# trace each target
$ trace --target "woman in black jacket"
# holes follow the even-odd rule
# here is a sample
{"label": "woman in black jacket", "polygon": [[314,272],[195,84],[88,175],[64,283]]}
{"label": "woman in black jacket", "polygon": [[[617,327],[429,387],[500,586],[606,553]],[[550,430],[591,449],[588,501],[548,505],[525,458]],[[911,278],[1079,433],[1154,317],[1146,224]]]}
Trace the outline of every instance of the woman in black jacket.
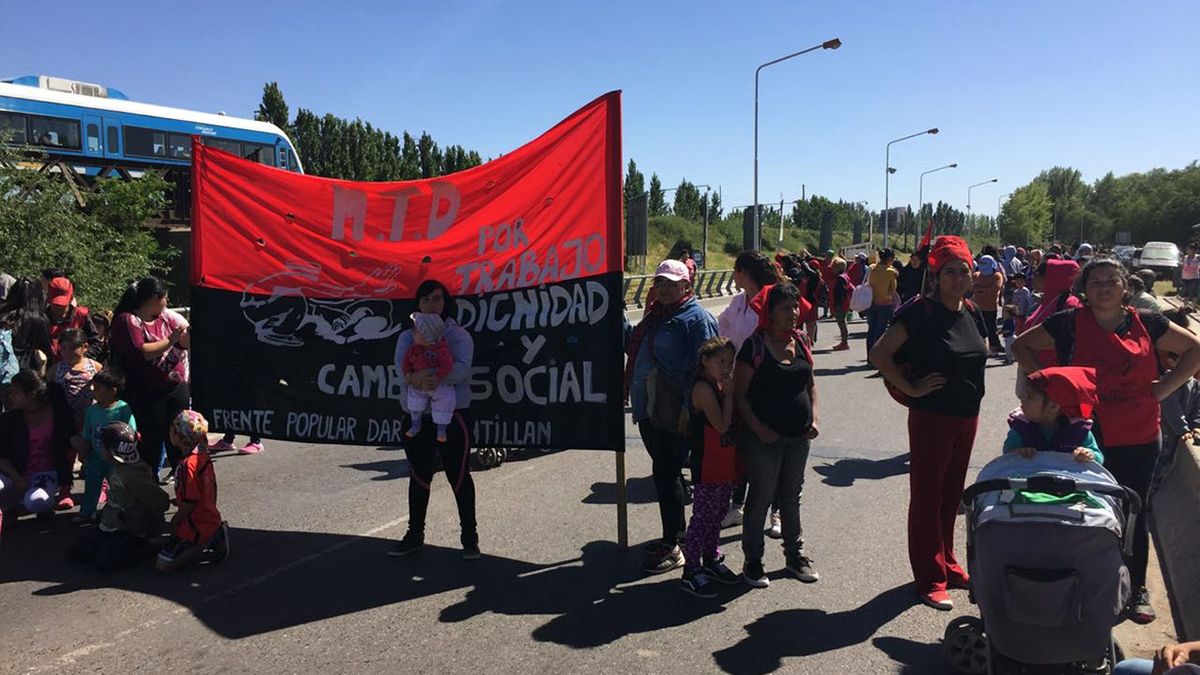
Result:
{"label": "woman in black jacket", "polygon": [[13,378],[8,394],[9,411],[0,416],[0,509],[6,510],[19,503],[27,511],[40,514],[56,509],[65,510],[75,506],[70,493],[73,481],[70,447],[70,439],[74,431],[73,418],[61,393],[51,390],[38,374],[30,370],[22,370]]}

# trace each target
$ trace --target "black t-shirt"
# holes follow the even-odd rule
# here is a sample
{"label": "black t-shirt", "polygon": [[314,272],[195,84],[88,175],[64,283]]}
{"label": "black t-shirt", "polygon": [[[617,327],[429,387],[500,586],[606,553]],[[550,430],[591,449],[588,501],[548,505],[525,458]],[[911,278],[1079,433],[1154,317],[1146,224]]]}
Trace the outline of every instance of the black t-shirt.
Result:
{"label": "black t-shirt", "polygon": [[[812,425],[812,406],[809,391],[813,377],[812,366],[805,358],[802,346],[796,345],[796,356],[792,364],[783,364],[775,358],[762,342],[762,361],[753,375],[747,394],[751,409],[760,421],[781,436],[790,437],[800,437],[806,435]],[[754,368],[754,337],[744,341],[736,359]]]}
{"label": "black t-shirt", "polygon": [[[1075,339],[1076,308],[1071,308],[1048,316],[1042,325],[1055,342],[1055,350],[1060,364],[1068,364],[1072,356]],[[1160,338],[1167,333],[1171,321],[1161,312],[1148,309],[1135,309],[1152,342],[1156,346]],[[1123,337],[1130,329],[1132,322],[1132,315],[1127,312],[1125,317],[1113,332]]]}
{"label": "black t-shirt", "polygon": [[913,408],[958,417],[974,417],[979,414],[980,404],[985,392],[984,376],[988,354],[986,330],[978,310],[973,311],[965,304],[957,313],[948,309],[941,303],[924,298],[903,306],[892,321],[905,327],[908,337],[898,356],[911,367],[909,377],[916,379],[935,372],[944,375],[948,380],[944,387],[924,397],[913,399],[909,405]]}

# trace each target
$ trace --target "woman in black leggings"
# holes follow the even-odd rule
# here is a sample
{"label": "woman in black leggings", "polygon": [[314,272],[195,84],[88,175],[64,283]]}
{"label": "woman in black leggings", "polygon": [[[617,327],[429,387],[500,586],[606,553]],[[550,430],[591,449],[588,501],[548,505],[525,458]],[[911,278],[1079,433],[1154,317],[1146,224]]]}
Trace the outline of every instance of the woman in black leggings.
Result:
{"label": "woman in black leggings", "polygon": [[[480,558],[475,508],[475,490],[468,463],[471,441],[468,411],[470,396],[468,385],[473,358],[474,345],[471,335],[448,316],[453,298],[443,284],[435,280],[424,280],[417,289],[416,298],[419,312],[440,315],[444,322],[444,337],[452,355],[453,363],[447,375],[439,380],[435,369],[413,371],[405,376],[405,386],[431,392],[439,385],[453,386],[455,392],[456,404],[453,416],[446,428],[446,439],[439,442],[437,424],[425,419],[416,435],[406,440],[406,452],[410,469],[410,478],[408,487],[409,519],[407,534],[388,555],[405,556],[423,547],[426,516],[435,468],[435,455],[440,455],[441,463],[456,498],[461,528],[462,557],[468,561]],[[414,343],[414,329],[403,331],[398,340],[395,357],[396,366],[399,371],[406,355]],[[421,415],[431,414],[428,408]]]}

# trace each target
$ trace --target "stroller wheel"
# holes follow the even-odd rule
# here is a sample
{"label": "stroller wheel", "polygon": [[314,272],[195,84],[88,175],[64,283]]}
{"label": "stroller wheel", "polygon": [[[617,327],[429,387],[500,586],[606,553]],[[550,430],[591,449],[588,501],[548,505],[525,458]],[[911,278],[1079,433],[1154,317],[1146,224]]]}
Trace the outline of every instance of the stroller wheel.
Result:
{"label": "stroller wheel", "polygon": [[485,469],[493,468],[499,465],[501,460],[499,450],[496,448],[486,447],[477,449],[477,459],[481,467]]}
{"label": "stroller wheel", "polygon": [[986,675],[988,671],[989,651],[982,620],[972,616],[964,616],[951,621],[946,628],[942,645],[943,655],[956,672],[966,675]]}

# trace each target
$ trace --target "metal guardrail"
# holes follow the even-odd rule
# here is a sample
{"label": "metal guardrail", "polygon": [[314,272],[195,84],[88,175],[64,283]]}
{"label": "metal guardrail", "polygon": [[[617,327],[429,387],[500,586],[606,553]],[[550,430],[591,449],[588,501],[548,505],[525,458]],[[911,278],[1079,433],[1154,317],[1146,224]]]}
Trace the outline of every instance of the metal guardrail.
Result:
{"label": "metal guardrail", "polygon": [[[733,282],[733,270],[705,270],[697,272],[697,277],[693,289],[694,295],[699,299],[731,295],[738,292]],[[654,275],[625,275],[624,280],[623,296],[626,308],[632,306],[639,308],[643,307],[648,293],[652,285]]]}

